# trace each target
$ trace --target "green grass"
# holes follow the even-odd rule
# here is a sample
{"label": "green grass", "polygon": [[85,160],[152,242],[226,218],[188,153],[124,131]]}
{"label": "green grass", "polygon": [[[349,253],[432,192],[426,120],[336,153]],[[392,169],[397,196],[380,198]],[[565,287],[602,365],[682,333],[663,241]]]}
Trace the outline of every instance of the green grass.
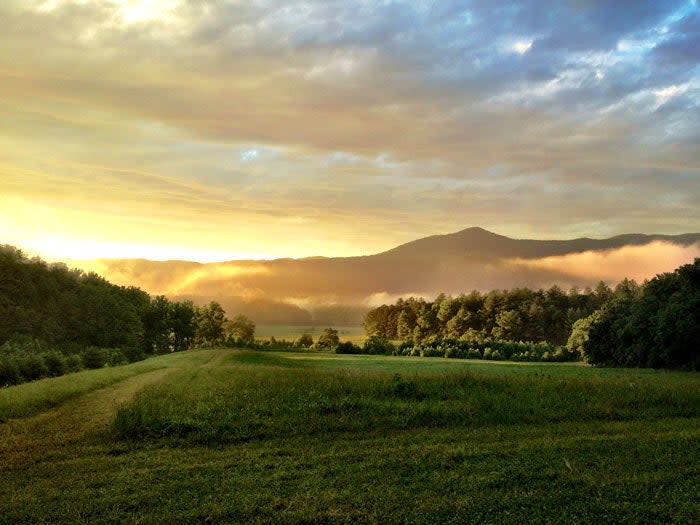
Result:
{"label": "green grass", "polygon": [[688,380],[696,376],[689,373],[665,370],[643,369],[597,368],[578,362],[525,362],[503,361],[486,361],[479,359],[448,359],[440,357],[423,358],[419,357],[372,355],[351,355],[320,353],[316,351],[281,354],[287,359],[307,362],[315,367],[331,369],[362,370],[391,373],[432,372],[449,372],[461,370],[470,370],[482,374],[509,376],[516,375],[558,377],[598,377],[611,378],[618,377],[632,380],[648,378],[658,378],[671,383]]}
{"label": "green grass", "polygon": [[118,411],[113,429],[116,436],[129,439],[154,438],[186,438],[188,442],[227,443],[300,434],[309,435],[390,431],[421,428],[475,427],[488,425],[543,424],[571,421],[654,419],[664,417],[700,417],[700,390],[694,376],[682,375],[670,384],[665,376],[648,376],[644,381],[628,376],[606,378],[567,376],[556,373],[563,367],[554,368],[554,374],[531,376],[521,374],[487,375],[463,366],[439,372],[430,369],[431,361],[427,361],[427,371],[414,367],[410,374],[389,374],[366,367],[358,372],[347,363],[383,364],[381,360],[356,359],[345,361],[347,368],[328,370],[313,366],[313,361],[251,351],[234,353],[218,368],[190,370],[172,374],[164,381],[140,393],[133,402]]}
{"label": "green grass", "polygon": [[124,380],[131,377],[162,368],[169,368],[181,366],[192,361],[193,356],[197,357],[196,361],[206,358],[207,354],[202,353],[190,355],[178,354],[168,356],[159,356],[128,365],[91,370],[65,375],[60,377],[31,382],[7,388],[0,388],[0,422],[4,422],[11,418],[18,418],[30,416],[51,408],[56,407],[71,399]]}
{"label": "green grass", "polygon": [[51,438],[41,416],[0,425],[0,451],[10,458],[0,463],[0,523],[39,522],[215,522],[543,523],[609,522],[622,523],[692,523],[700,519],[700,387],[700,375],[691,373],[598,369],[572,364],[514,363],[300,353],[217,350],[161,357],[162,372],[135,372],[128,379],[64,402],[53,420],[56,428],[70,437],[76,419],[89,410],[100,421],[71,440]]}

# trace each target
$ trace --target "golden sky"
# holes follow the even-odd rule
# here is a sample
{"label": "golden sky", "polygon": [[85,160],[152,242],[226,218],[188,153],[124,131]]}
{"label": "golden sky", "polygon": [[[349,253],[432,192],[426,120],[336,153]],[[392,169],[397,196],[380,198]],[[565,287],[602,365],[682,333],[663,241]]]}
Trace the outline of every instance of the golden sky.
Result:
{"label": "golden sky", "polygon": [[0,12],[0,241],[52,259],[116,257],[210,261],[230,259],[370,254],[419,237],[478,225],[508,236],[538,238],[604,237],[624,232],[675,233],[700,230],[700,18],[696,1],[551,2],[547,1],[349,1],[2,0]]}

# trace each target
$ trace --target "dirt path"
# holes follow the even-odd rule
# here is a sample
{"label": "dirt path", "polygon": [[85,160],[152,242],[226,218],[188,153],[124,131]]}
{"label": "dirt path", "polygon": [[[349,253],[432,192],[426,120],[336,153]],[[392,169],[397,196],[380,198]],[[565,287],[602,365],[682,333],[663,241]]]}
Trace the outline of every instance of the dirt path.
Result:
{"label": "dirt path", "polygon": [[15,467],[27,461],[39,461],[61,455],[61,450],[90,435],[100,431],[108,425],[118,406],[130,400],[137,392],[161,380],[177,368],[166,368],[140,374],[99,390],[90,392],[59,407],[30,418],[15,420],[0,425],[0,470]]}

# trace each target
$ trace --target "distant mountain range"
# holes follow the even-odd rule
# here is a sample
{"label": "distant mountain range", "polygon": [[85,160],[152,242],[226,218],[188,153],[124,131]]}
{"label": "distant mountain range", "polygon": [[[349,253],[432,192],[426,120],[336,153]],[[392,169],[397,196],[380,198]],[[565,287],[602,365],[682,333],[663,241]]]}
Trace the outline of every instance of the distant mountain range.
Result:
{"label": "distant mountain range", "polygon": [[543,240],[513,239],[475,227],[450,234],[432,236],[407,243],[385,252],[369,256],[333,258],[318,257],[264,261],[235,261],[207,264],[183,261],[113,260],[96,260],[76,265],[102,274],[113,282],[137,285],[152,293],[204,302],[214,299],[221,302],[230,314],[243,311],[259,323],[357,323],[370,306],[393,301],[400,296],[417,295],[432,297],[442,292],[457,294],[475,289],[484,290],[520,287],[541,288],[556,284],[564,288],[592,286],[601,280],[613,284],[625,277],[641,280],[675,268],[700,256],[700,232],[673,236],[632,234],[603,239]]}

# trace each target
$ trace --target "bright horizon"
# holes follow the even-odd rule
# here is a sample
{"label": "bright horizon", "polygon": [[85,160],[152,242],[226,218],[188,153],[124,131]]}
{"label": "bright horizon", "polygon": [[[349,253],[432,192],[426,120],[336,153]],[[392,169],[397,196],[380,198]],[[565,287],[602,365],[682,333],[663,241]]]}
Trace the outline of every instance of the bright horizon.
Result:
{"label": "bright horizon", "polygon": [[[50,239],[44,237],[32,242],[14,244],[8,243],[25,252],[30,257],[37,256],[50,263],[75,263],[83,269],[90,269],[91,267],[79,264],[98,260],[143,259],[156,262],[178,261],[203,263],[202,264],[231,262],[236,261],[265,261],[290,258],[299,259],[314,256],[291,257],[282,255],[272,256],[265,254],[242,254],[233,252],[199,251],[188,251],[184,248],[102,242],[98,243]],[[687,255],[682,248],[676,249],[684,255],[679,264],[684,263],[693,258],[694,254]],[[379,252],[356,254],[346,254],[345,257],[373,255]],[[659,260],[658,255],[650,252],[647,257]],[[571,240],[569,239],[544,239],[548,240]],[[600,257],[605,258],[605,254],[601,252]],[[643,259],[641,251],[638,256]],[[627,261],[628,266],[633,261]],[[392,245],[388,249],[396,247]]]}
{"label": "bright horizon", "polygon": [[123,0],[8,0],[0,4],[0,243],[11,244],[52,261],[106,258],[211,261],[375,254],[419,238],[479,226],[507,237],[541,239],[604,238],[624,233],[675,234],[700,231],[700,11],[696,0],[591,3],[446,1],[346,2],[206,2]]}

